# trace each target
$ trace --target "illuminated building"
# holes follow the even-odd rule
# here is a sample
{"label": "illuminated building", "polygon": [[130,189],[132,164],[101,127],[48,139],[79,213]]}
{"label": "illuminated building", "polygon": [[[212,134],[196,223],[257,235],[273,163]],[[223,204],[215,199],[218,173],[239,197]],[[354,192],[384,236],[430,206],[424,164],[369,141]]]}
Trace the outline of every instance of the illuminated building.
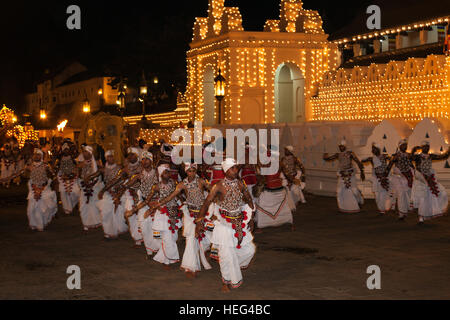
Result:
{"label": "illuminated building", "polygon": [[241,13],[237,7],[224,7],[224,0],[209,0],[208,18],[196,18],[193,38],[187,56],[187,66],[188,82],[185,95],[189,108],[189,118],[203,121],[205,127],[217,124],[218,117],[218,104],[214,98],[214,80],[220,69],[227,82],[222,119],[225,124],[302,122],[310,118],[308,102],[310,97],[315,94],[315,88],[325,72],[337,67],[337,45],[327,41],[327,37],[322,28],[322,19],[316,11],[304,10],[301,0],[280,0],[280,20],[268,20],[264,27],[264,32],[248,32],[243,30]]}

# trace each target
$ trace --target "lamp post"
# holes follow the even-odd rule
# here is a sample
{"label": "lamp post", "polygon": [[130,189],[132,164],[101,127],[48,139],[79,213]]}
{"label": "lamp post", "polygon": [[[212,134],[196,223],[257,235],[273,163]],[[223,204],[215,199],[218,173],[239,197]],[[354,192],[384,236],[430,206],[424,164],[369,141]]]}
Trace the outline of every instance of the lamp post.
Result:
{"label": "lamp post", "polygon": [[223,100],[225,96],[225,92],[226,80],[221,74],[221,70],[219,67],[219,72],[218,76],[214,79],[215,87],[214,85],[215,97],[219,103],[218,110],[218,125],[222,124],[222,100]]}
{"label": "lamp post", "polygon": [[142,103],[142,121],[145,122],[147,121],[146,115],[145,104],[145,97],[147,96],[148,92],[147,82],[145,78],[145,74],[143,70],[142,75],[142,77],[140,85],[140,97],[139,99]]}

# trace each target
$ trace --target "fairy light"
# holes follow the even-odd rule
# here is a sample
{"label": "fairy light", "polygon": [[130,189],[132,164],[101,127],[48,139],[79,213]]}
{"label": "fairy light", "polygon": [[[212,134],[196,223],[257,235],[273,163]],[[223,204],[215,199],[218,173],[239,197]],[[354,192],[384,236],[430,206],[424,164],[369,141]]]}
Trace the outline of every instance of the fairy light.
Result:
{"label": "fairy light", "polygon": [[430,55],[426,59],[420,58],[410,58],[406,62],[398,61],[392,61],[387,64],[373,64],[368,67],[355,67],[351,69],[342,69],[326,74],[319,88],[319,95],[311,99],[313,116],[312,120],[328,121],[361,120],[376,122],[386,119],[400,118],[410,122],[419,122],[426,117],[449,118],[450,104],[450,91],[448,85],[448,76],[450,72],[450,57]]}

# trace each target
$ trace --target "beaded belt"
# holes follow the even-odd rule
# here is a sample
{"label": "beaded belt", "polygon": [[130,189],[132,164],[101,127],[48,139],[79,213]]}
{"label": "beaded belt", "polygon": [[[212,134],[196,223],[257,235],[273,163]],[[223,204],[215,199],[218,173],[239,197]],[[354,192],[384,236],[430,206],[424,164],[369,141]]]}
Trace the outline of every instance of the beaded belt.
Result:
{"label": "beaded belt", "polygon": [[[241,249],[241,244],[243,240],[243,239],[246,235],[246,233],[244,229],[247,225],[243,222],[248,219],[247,212],[243,211],[242,212],[238,211],[233,212],[229,212],[225,210],[221,209],[219,209],[220,215],[221,213],[222,218],[226,220],[226,222],[231,224],[234,231],[235,230],[236,231],[235,236],[238,240],[238,242],[237,249]],[[234,214],[239,212],[239,215],[235,216]]]}

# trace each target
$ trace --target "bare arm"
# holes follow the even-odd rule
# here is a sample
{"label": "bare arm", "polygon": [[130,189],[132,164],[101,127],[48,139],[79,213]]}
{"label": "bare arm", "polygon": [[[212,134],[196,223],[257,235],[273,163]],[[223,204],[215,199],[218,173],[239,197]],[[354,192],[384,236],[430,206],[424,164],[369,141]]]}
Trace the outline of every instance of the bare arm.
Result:
{"label": "bare arm", "polygon": [[430,155],[432,160],[445,160],[449,158],[450,154],[450,146],[449,149],[444,153],[439,155],[435,154],[432,154]]}
{"label": "bare arm", "polygon": [[328,153],[325,153],[323,156],[323,160],[328,161],[333,161],[337,159],[338,159],[338,155],[337,153],[333,155],[329,156]]}
{"label": "bare arm", "polygon": [[364,166],[357,156],[352,151],[352,158],[355,163],[356,163],[360,170],[361,180],[364,181],[365,179]]}
{"label": "bare arm", "polygon": [[163,206],[174,199],[178,196],[186,189],[184,185],[184,183],[179,183],[181,184],[178,184],[174,192],[166,198],[162,200],[158,201],[157,205],[155,206],[160,207],[162,207]]}
{"label": "bare arm", "polygon": [[369,158],[362,159],[361,162],[363,164],[369,163],[373,163],[373,158],[371,157],[367,157]]}
{"label": "bare arm", "polygon": [[209,207],[214,200],[216,196],[220,193],[221,193],[221,185],[222,184],[218,183],[212,189],[205,201],[201,209],[200,210],[198,217],[195,222],[197,223],[203,221],[209,208]]}
{"label": "bare arm", "polygon": [[244,199],[246,202],[250,207],[253,211],[255,209],[254,206],[254,204],[251,196],[248,191],[248,190],[245,186],[245,184],[241,182],[241,191],[244,195]]}

